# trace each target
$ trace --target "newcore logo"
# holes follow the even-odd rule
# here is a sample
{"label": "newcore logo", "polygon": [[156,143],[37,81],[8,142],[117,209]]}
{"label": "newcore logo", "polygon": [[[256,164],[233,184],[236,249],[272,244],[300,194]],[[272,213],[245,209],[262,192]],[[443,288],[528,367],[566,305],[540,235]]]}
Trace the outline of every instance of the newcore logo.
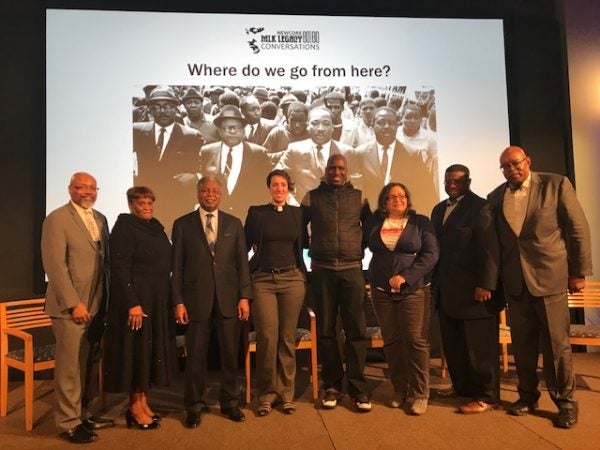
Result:
{"label": "newcore logo", "polygon": [[320,42],[320,32],[307,30],[303,31],[298,30],[290,31],[275,31],[274,33],[266,32],[264,27],[250,27],[245,29],[246,35],[251,39],[246,41],[252,52],[256,54],[262,51],[271,51],[282,50],[287,51],[291,50],[302,51],[318,51]]}

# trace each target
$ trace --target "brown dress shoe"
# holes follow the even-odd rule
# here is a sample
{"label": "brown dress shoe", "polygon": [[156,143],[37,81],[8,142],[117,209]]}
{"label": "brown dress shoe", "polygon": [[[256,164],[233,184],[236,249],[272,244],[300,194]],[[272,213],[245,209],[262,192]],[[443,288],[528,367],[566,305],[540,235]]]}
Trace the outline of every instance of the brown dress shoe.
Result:
{"label": "brown dress shoe", "polygon": [[451,386],[452,387],[440,389],[436,391],[436,395],[439,397],[444,398],[453,398],[458,396],[458,395],[454,388]]}
{"label": "brown dress shoe", "polygon": [[497,404],[490,404],[479,400],[475,400],[458,407],[459,411],[464,414],[474,414],[486,412],[495,409],[497,406]]}

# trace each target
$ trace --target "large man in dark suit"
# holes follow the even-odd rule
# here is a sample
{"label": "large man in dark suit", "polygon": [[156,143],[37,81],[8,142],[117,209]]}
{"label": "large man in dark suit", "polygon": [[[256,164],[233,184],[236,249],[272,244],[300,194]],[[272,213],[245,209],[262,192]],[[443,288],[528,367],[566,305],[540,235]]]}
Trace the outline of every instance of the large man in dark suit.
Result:
{"label": "large man in dark suit", "polygon": [[166,232],[170,235],[172,221],[192,208],[195,202],[194,185],[197,180],[198,156],[203,143],[202,134],[198,131],[175,122],[179,102],[172,89],[166,86],[158,86],[149,94],[148,103],[155,122],[142,122],[133,124],[133,150],[137,167],[134,171],[134,184],[148,186],[154,190],[158,200],[155,206],[155,214],[165,226]]}
{"label": "large man in dark suit", "polygon": [[435,206],[430,216],[440,245],[440,257],[434,273],[434,296],[438,308],[442,342],[452,381],[452,388],[438,390],[438,396],[447,397],[456,395],[471,397],[473,401],[460,406],[459,411],[466,414],[485,412],[495,408],[500,399],[500,382],[498,360],[498,313],[503,304],[492,292],[496,287],[498,276],[498,245],[490,211],[484,199],[470,191],[471,182],[469,169],[465,165],[455,164],[446,169],[444,183],[449,198]]}
{"label": "large man in dark suit", "polygon": [[418,154],[408,152],[396,138],[396,133],[400,122],[393,108],[383,106],[375,111],[374,126],[375,140],[367,144],[357,147],[355,153],[358,176],[353,182],[363,192],[371,205],[376,205],[379,193],[384,185],[391,181],[400,182],[407,186],[410,191],[413,207],[418,211],[429,211],[439,200],[439,194],[436,190],[434,180],[431,173],[427,169],[421,158]]}
{"label": "large man in dark suit", "polygon": [[106,305],[108,266],[108,226],[105,216],[92,208],[97,198],[97,182],[89,173],[79,172],[72,175],[68,189],[72,201],[50,213],[43,222],[41,246],[43,266],[48,278],[45,310],[52,319],[52,327],[56,342],[55,361],[55,395],[57,403],[55,414],[55,421],[61,437],[73,443],[85,443],[98,438],[94,430],[115,425],[112,420],[93,416],[92,412],[97,404],[94,400],[97,395],[98,360],[100,355],[100,341]]}
{"label": "large man in dark suit", "polygon": [[513,348],[519,381],[519,399],[509,407],[508,414],[522,415],[534,410],[540,395],[536,370],[540,343],[544,362],[544,377],[549,394],[560,411],[553,421],[556,427],[569,428],[577,423],[578,408],[575,399],[575,381],[569,337],[570,318],[568,310],[567,291],[581,291],[585,285],[585,276],[592,274],[590,233],[589,227],[572,185],[566,177],[555,174],[530,172],[531,161],[522,148],[513,146],[505,148],[500,157],[500,166],[507,181],[489,194],[488,198],[495,211],[497,231],[501,249],[501,277],[507,298]]}
{"label": "large man in dark suit", "polygon": [[333,126],[332,115],[330,111],[322,106],[311,109],[308,116],[308,129],[309,139],[289,143],[288,149],[283,154],[276,167],[289,173],[295,185],[294,195],[297,201],[301,202],[307,192],[319,186],[324,175],[327,162],[330,156],[337,154],[343,154],[348,159],[348,169],[351,173],[353,166],[352,149],[349,145],[343,144],[332,139]]}
{"label": "large man in dark suit", "polygon": [[219,179],[222,186],[223,194],[221,205],[221,209],[244,220],[248,209],[249,205],[264,203],[269,198],[265,198],[264,190],[257,187],[264,184],[265,178],[272,166],[265,148],[244,140],[244,128],[246,121],[237,107],[232,105],[225,105],[213,121],[216,126],[221,137],[221,141],[203,146],[200,153],[200,171],[203,176],[213,176]]}
{"label": "large man in dark suit", "polygon": [[237,361],[240,336],[240,320],[247,320],[249,315],[249,300],[252,296],[252,291],[244,233],[240,220],[218,209],[221,197],[221,184],[216,178],[206,177],[198,180],[197,189],[200,208],[176,220],[173,229],[172,300],[175,310],[176,322],[189,325],[185,336],[188,356],[185,371],[185,406],[187,411],[186,426],[193,429],[200,424],[201,414],[206,408],[207,356],[212,321],[216,324],[220,352],[221,374],[220,408],[222,413],[235,421],[244,421],[245,417],[239,406],[238,366]]}

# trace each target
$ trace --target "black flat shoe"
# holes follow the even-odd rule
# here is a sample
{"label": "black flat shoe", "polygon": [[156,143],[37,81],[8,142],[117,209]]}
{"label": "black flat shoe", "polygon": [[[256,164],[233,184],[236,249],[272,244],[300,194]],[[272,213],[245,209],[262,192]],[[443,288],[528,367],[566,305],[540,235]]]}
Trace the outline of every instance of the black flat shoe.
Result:
{"label": "black flat shoe", "polygon": [[160,423],[153,421],[148,424],[142,424],[137,421],[133,416],[130,410],[127,410],[125,415],[127,428],[136,428],[142,430],[147,430],[156,429],[160,427]]}
{"label": "black flat shoe", "polygon": [[114,421],[111,419],[100,417],[91,416],[86,419],[82,421],[83,425],[90,430],[97,430],[114,427],[115,425]]}
{"label": "black flat shoe", "polygon": [[87,428],[81,423],[72,429],[68,431],[62,432],[58,435],[63,439],[68,441],[71,443],[80,444],[94,442],[97,438],[97,434]]}
{"label": "black flat shoe", "polygon": [[242,422],[246,420],[246,418],[244,414],[240,409],[240,408],[236,406],[229,408],[221,409],[221,413],[226,416],[231,420],[237,422]]}

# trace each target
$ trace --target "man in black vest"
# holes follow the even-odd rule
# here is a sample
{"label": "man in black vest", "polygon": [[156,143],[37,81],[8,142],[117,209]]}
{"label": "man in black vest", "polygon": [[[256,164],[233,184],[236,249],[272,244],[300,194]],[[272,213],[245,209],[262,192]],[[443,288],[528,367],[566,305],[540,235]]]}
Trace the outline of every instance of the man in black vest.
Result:
{"label": "man in black vest", "polygon": [[[347,160],[342,154],[332,154],[328,159],[325,172],[325,180],[315,189],[308,192],[302,202],[305,224],[310,223],[311,237],[310,249],[312,273],[311,282],[316,301],[318,341],[322,367],[321,373],[325,392],[321,405],[326,409],[336,408],[340,396],[344,374],[347,379],[348,390],[358,411],[366,412],[371,410],[371,404],[365,391],[366,383],[364,376],[367,343],[364,307],[365,283],[362,271],[362,259],[363,255],[361,226],[370,213],[368,203],[363,201],[361,191],[356,189],[347,180]],[[346,375],[338,345],[336,323],[338,311],[341,315],[345,336]]]}

